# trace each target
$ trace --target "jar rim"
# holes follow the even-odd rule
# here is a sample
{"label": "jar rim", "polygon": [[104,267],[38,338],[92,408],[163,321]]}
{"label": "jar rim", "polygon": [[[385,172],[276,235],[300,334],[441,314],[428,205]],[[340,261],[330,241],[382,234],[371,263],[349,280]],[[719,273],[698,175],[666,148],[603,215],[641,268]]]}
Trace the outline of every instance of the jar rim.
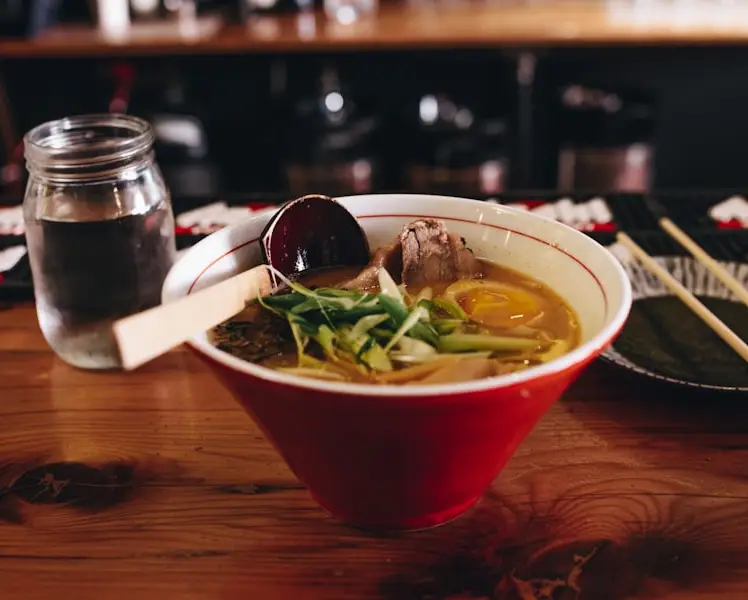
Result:
{"label": "jar rim", "polygon": [[116,114],[93,114],[69,116],[43,123],[30,130],[24,137],[24,154],[30,171],[36,166],[42,168],[48,167],[58,171],[69,171],[118,164],[123,165],[150,151],[154,141],[154,132],[149,122],[134,115]]}

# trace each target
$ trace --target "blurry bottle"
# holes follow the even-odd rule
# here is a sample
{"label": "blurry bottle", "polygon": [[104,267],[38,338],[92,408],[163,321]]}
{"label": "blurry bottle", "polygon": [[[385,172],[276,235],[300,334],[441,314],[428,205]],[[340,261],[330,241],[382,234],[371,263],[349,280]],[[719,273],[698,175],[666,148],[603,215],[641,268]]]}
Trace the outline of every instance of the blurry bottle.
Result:
{"label": "blurry bottle", "polygon": [[130,0],[131,12],[134,19],[141,20],[148,20],[157,18],[161,16],[161,0]]}
{"label": "blurry bottle", "polygon": [[61,0],[0,0],[0,37],[34,37],[53,24],[58,20],[62,3]]}
{"label": "blurry bottle", "polygon": [[319,78],[315,92],[301,97],[293,106],[289,129],[286,136],[285,161],[285,172],[290,191],[295,194],[317,192],[329,194],[364,193],[374,190],[378,185],[380,173],[380,164],[376,154],[376,137],[379,130],[377,118],[359,114],[350,89],[341,83],[336,70],[326,67]]}
{"label": "blurry bottle", "polygon": [[576,85],[570,85],[562,90],[560,104],[559,127],[561,139],[558,158],[558,187],[560,191],[586,190],[642,192],[649,190],[652,184],[654,151],[652,141],[655,124],[654,106],[651,100],[639,94],[623,95]]}
{"label": "blurry bottle", "polygon": [[157,81],[141,84],[133,93],[131,112],[142,116],[148,120],[153,128],[155,136],[154,148],[165,179],[175,199],[193,197],[210,198],[220,194],[221,176],[218,166],[212,156],[207,127],[201,108],[191,95],[185,80],[174,72],[164,77],[162,73]]}
{"label": "blurry bottle", "polygon": [[120,39],[128,35],[131,26],[130,13],[130,9],[128,0],[97,0],[97,15],[98,25],[101,33],[105,38],[112,39]]}
{"label": "blurry bottle", "polygon": [[313,9],[314,4],[314,0],[237,0],[238,17],[242,21],[246,21],[258,16],[300,12],[308,11]]}
{"label": "blurry bottle", "polygon": [[407,182],[411,191],[457,193],[478,196],[495,194],[505,190],[508,182],[510,164],[507,125],[505,119],[478,117],[474,109],[457,103],[446,94],[427,94],[422,96],[419,103],[414,147],[408,167]]}
{"label": "blurry bottle", "polygon": [[344,25],[351,25],[362,19],[366,19],[376,14],[378,10],[378,0],[324,0],[324,11],[326,18],[337,24]]}

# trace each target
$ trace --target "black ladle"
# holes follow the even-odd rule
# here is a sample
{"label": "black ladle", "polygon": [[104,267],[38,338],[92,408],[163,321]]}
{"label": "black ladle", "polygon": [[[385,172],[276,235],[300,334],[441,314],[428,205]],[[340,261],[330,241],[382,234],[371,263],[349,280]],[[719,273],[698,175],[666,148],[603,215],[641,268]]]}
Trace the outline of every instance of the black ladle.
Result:
{"label": "black ladle", "polygon": [[370,249],[365,235],[355,217],[334,199],[321,195],[308,195],[286,203],[271,219],[260,236],[264,262],[287,276],[295,276],[307,271],[338,266],[363,266],[369,261]]}
{"label": "black ladle", "polygon": [[286,276],[293,277],[303,272],[327,267],[365,265],[369,258],[369,247],[365,235],[355,218],[341,204],[326,196],[310,195],[290,202],[281,207],[268,223],[261,237],[261,245],[266,264],[255,267],[214,285],[174,301],[122,319],[114,323],[113,330],[124,368],[133,369],[165,353],[182,343],[233,317],[244,309],[250,300],[270,294],[279,285],[266,265],[270,265]]}

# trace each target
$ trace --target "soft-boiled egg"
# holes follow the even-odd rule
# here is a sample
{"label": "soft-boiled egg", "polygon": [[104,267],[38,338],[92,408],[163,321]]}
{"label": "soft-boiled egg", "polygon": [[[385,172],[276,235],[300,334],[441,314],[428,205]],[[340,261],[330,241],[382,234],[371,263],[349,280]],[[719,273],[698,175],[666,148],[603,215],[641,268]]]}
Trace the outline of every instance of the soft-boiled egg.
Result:
{"label": "soft-boiled egg", "polygon": [[542,312],[542,307],[538,298],[528,291],[509,284],[471,280],[461,280],[449,286],[444,293],[444,297],[457,303],[474,321],[495,327],[510,328],[524,324],[539,316]]}

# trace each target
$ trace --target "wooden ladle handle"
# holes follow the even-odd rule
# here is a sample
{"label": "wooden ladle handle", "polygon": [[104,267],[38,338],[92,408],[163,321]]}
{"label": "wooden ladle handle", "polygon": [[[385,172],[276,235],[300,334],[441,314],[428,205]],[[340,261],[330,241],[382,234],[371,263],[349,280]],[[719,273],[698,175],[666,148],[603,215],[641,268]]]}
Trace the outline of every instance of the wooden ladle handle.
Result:
{"label": "wooden ladle handle", "polygon": [[241,312],[250,300],[270,294],[272,290],[270,272],[264,264],[202,290],[179,299],[124,318],[114,323],[113,332],[118,346],[123,367],[129,371],[165,353],[194,336],[204,332]]}

